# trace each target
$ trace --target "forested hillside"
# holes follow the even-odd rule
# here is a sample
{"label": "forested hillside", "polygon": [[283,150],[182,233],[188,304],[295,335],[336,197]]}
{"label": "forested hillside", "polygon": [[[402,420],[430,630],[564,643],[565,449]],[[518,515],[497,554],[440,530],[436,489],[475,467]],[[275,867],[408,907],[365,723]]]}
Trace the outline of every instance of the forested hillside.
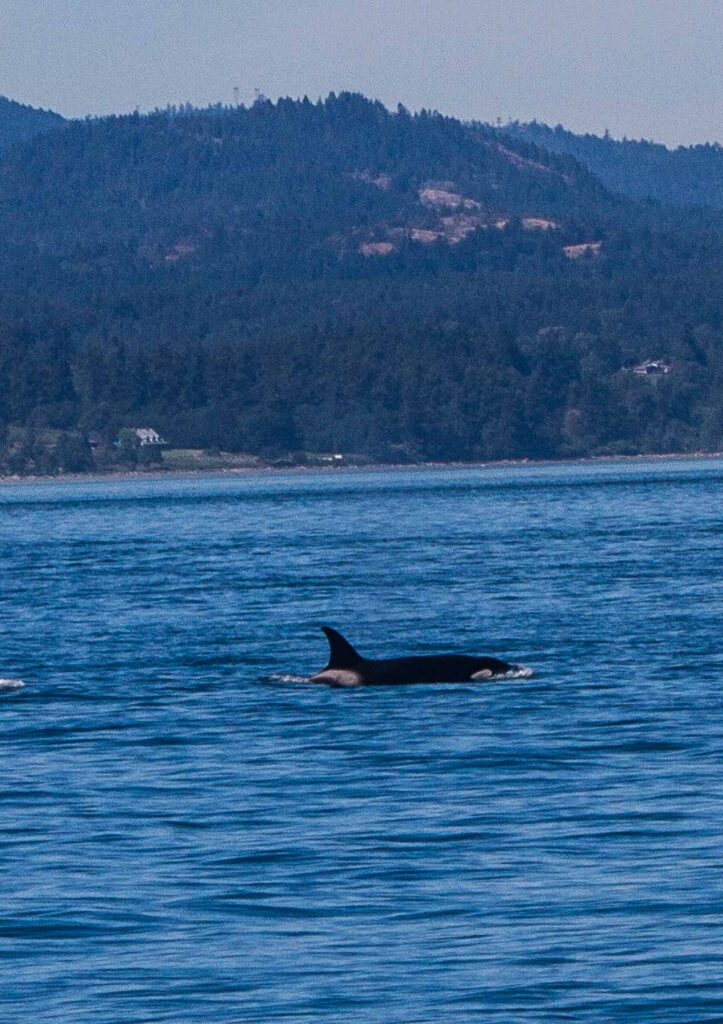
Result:
{"label": "forested hillside", "polygon": [[[360,96],[345,94],[322,101],[260,101],[250,108],[183,109],[76,123],[10,148],[0,161],[0,464],[6,472],[90,466],[89,434],[107,451],[123,427],[152,425],[175,446],[261,453],[344,451],[385,459],[466,459],[710,448],[723,446],[722,244],[719,216],[650,206],[613,195],[573,157],[432,113],[391,112]],[[658,360],[659,372],[632,372],[645,360]]]}
{"label": "forested hillside", "polygon": [[503,129],[504,134],[535,144],[555,153],[570,155],[588,168],[610,189],[632,198],[647,199],[682,206],[706,206],[723,210],[723,149],[720,144],[705,144],[669,149],[663,145],[644,140],[617,140],[607,135],[602,137],[591,134],[577,135],[559,126],[553,128],[538,122],[527,123],[513,122]]}
{"label": "forested hillside", "polygon": [[61,116],[51,111],[38,109],[15,102],[0,95],[0,152],[15,143],[27,141],[42,132],[63,126],[65,122]]}

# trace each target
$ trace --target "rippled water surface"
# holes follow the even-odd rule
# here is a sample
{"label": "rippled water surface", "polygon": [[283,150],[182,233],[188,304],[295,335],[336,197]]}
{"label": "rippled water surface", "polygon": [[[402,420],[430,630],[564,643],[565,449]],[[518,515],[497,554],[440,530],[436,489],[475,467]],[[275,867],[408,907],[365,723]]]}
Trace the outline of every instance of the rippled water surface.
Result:
{"label": "rippled water surface", "polygon": [[[150,1022],[564,1022],[720,1022],[723,1018],[723,786],[722,615],[723,461],[488,470],[428,471],[15,486],[0,489],[0,678],[25,681],[24,689],[0,689],[0,961],[0,1021],[79,1024]],[[487,684],[334,690],[282,679],[310,674],[327,660],[321,623],[340,627],[365,654],[385,656],[454,650],[490,654],[535,667],[535,678]]]}

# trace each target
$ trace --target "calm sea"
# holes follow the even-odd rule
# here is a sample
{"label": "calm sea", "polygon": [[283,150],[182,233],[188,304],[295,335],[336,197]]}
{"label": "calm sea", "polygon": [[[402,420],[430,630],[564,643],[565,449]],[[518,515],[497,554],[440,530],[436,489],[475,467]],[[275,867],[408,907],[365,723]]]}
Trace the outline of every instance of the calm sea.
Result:
{"label": "calm sea", "polygon": [[[723,461],[704,461],[457,471],[427,471],[15,486],[0,489],[0,676],[27,684],[0,692],[0,1021],[78,1024],[281,1022],[643,1022],[691,1024],[723,1020],[723,585]],[[335,625],[370,657],[452,650],[489,654],[533,666],[535,678],[484,684],[335,691],[298,681],[327,660],[320,623]]]}

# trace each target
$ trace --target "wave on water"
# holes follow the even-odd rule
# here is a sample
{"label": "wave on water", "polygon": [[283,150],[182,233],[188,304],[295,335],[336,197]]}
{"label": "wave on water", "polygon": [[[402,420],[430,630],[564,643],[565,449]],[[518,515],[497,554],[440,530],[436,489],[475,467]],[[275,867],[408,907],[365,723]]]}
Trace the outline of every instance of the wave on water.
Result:
{"label": "wave on water", "polygon": [[310,682],[309,676],[303,676],[286,673],[288,674],[273,674],[265,677],[265,681],[275,683],[285,683],[289,684],[306,683]]}
{"label": "wave on water", "polygon": [[7,678],[0,678],[0,692],[5,692],[18,690],[24,688],[25,684],[22,680]]}

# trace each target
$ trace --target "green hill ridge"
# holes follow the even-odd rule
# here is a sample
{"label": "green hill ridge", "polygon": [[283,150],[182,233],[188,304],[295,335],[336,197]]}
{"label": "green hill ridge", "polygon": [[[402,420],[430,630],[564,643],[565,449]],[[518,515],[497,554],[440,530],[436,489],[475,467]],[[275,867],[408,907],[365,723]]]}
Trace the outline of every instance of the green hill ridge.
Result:
{"label": "green hill ridge", "polygon": [[630,199],[611,190],[575,158],[479,124],[465,124],[432,112],[389,111],[378,103],[347,92],[316,103],[305,100],[260,101],[249,108],[176,109],[72,123],[9,148],[0,157],[0,396],[0,465],[14,472],[93,463],[85,439],[94,434],[106,447],[124,427],[151,425],[177,448],[248,452],[273,457],[290,452],[346,452],[381,459],[469,459],[562,457],[607,452],[714,450],[723,444],[722,272],[720,214]]}

